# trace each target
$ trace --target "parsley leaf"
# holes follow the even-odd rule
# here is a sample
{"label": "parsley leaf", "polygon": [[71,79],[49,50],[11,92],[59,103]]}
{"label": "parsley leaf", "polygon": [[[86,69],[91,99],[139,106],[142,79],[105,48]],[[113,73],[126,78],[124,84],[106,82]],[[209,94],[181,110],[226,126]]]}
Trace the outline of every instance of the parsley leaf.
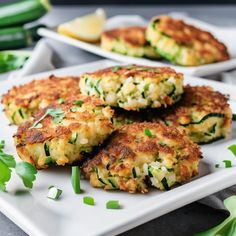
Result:
{"label": "parsley leaf", "polygon": [[63,119],[65,116],[64,111],[60,108],[58,108],[54,109],[51,108],[47,109],[44,115],[31,126],[31,130],[33,128],[42,128],[42,125],[39,123],[48,115],[52,116],[54,118],[53,121],[55,123],[60,123]]}
{"label": "parsley leaf", "polygon": [[7,167],[11,168],[15,168],[16,164],[16,162],[13,156],[5,153],[4,152],[0,152],[0,159]]}
{"label": "parsley leaf", "polygon": [[33,182],[36,178],[37,171],[35,167],[29,163],[27,162],[19,162],[21,163],[17,163],[15,170],[18,175],[22,180],[25,186],[25,187],[30,188],[34,187],[33,186]]}
{"label": "parsley leaf", "polygon": [[0,190],[2,191],[6,191],[6,183],[10,180],[11,176],[11,171],[9,167],[1,160],[0,161]]}
{"label": "parsley leaf", "polygon": [[234,155],[235,157],[236,155],[236,144],[234,144],[230,146],[229,145],[228,150],[230,150]]}

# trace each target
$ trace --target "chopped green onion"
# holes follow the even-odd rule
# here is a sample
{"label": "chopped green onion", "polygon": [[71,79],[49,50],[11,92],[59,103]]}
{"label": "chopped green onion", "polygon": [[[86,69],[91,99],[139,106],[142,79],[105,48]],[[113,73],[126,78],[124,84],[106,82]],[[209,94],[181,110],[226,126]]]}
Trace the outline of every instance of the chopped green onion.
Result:
{"label": "chopped green onion", "polygon": [[233,114],[233,118],[232,116],[233,121],[236,121],[236,114]]}
{"label": "chopped green onion", "polygon": [[108,181],[111,185],[113,188],[117,189],[117,187],[115,182],[116,181],[112,179],[108,179]]}
{"label": "chopped green onion", "polygon": [[117,200],[111,200],[106,203],[106,208],[109,209],[120,209],[119,201]]}
{"label": "chopped green onion", "polygon": [[76,107],[72,107],[71,106],[70,111],[74,113],[77,112],[77,108]]}
{"label": "chopped green onion", "polygon": [[30,127],[31,129],[34,128],[38,127],[39,123],[48,115],[52,116],[54,118],[53,121],[55,123],[60,123],[63,119],[65,116],[64,111],[61,109],[60,108],[56,109],[50,109],[52,108],[48,109],[47,110],[43,116],[38,120]]}
{"label": "chopped green onion", "polygon": [[40,123],[39,123],[35,125],[34,128],[39,129],[43,127],[44,126]]}
{"label": "chopped green onion", "polygon": [[170,190],[170,186],[169,188],[168,183],[166,177],[164,177],[161,181],[162,184],[165,190]]}
{"label": "chopped green onion", "polygon": [[215,168],[219,168],[221,166],[219,164],[215,164]]}
{"label": "chopped green onion", "polygon": [[144,134],[149,137],[152,137],[153,136],[151,131],[150,130],[146,128],[144,131]]}
{"label": "chopped green onion", "polygon": [[132,170],[133,177],[136,178],[137,177],[137,173],[136,172],[135,167],[133,167]]}
{"label": "chopped green onion", "polygon": [[120,70],[122,68],[119,66],[115,66],[114,68],[113,66],[112,72],[116,72]]}
{"label": "chopped green onion", "polygon": [[223,161],[225,164],[225,168],[229,168],[232,167],[232,164],[230,160],[225,160]]}
{"label": "chopped green onion", "polygon": [[22,119],[24,119],[24,115],[22,110],[21,107],[18,111]]}
{"label": "chopped green onion", "polygon": [[89,205],[94,205],[95,203],[93,198],[89,196],[85,196],[84,198],[83,196],[83,203]]}
{"label": "chopped green onion", "polygon": [[45,142],[44,147],[45,155],[48,156],[50,156],[50,152],[49,147]]}
{"label": "chopped green onion", "polygon": [[83,103],[85,103],[81,100],[78,100],[76,101],[72,104],[82,106]]}
{"label": "chopped green onion", "polygon": [[81,192],[80,185],[80,172],[78,166],[72,166],[72,173],[71,178],[72,186],[74,190],[75,193],[78,194]]}
{"label": "chopped green onion", "polygon": [[236,155],[236,144],[234,144],[228,147],[228,148],[234,155],[235,157]]}
{"label": "chopped green onion", "polygon": [[50,186],[49,189],[48,193],[47,198],[54,200],[55,200],[59,199],[62,193],[62,190],[57,188],[53,186]]}
{"label": "chopped green onion", "polygon": [[73,144],[75,144],[77,140],[78,136],[78,134],[76,133],[72,133],[72,135],[69,141],[68,142],[68,143]]}
{"label": "chopped green onion", "polygon": [[50,156],[45,159],[45,164],[47,165],[53,162],[52,156],[51,158]]}
{"label": "chopped green onion", "polygon": [[65,100],[63,98],[59,98],[58,101],[59,104],[63,104]]}

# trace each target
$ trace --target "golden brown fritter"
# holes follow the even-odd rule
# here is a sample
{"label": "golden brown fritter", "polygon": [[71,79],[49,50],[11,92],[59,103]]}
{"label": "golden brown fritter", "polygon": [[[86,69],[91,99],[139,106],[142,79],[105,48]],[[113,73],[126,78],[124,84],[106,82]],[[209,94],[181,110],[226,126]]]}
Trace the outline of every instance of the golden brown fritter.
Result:
{"label": "golden brown fritter", "polygon": [[211,63],[228,60],[230,58],[229,54],[225,45],[217,40],[210,32],[204,31],[193,26],[185,23],[184,21],[172,18],[169,16],[157,16],[152,19],[148,26],[146,35],[147,39],[160,55],[165,58],[176,64],[187,66],[194,66]]}
{"label": "golden brown fritter", "polygon": [[40,80],[35,80],[26,84],[18,86],[15,86],[10,90],[2,97],[2,101],[4,108],[6,114],[11,123],[19,125],[26,121],[31,119],[34,112],[41,108],[45,107],[59,99],[62,99],[57,102],[63,102],[63,99],[80,94],[79,83],[79,77],[59,77],[52,75],[49,78]]}
{"label": "golden brown fritter", "polygon": [[17,152],[22,160],[32,163],[38,168],[47,168],[49,164],[63,165],[67,164],[71,164],[76,161],[80,161],[83,157],[83,153],[90,153],[95,145],[96,147],[103,142],[113,130],[113,126],[111,121],[113,114],[113,110],[107,106],[105,107],[101,101],[91,97],[85,97],[80,95],[75,98],[71,98],[67,100],[62,104],[55,103],[46,108],[39,110],[35,116],[34,120],[26,123],[18,127],[17,133],[14,135]]}
{"label": "golden brown fritter", "polygon": [[92,186],[107,189],[117,189],[130,192],[148,192],[150,184],[162,190],[166,190],[178,183],[182,183],[188,181],[194,176],[198,174],[198,164],[201,157],[200,148],[174,127],[169,127],[161,123],[136,123],[129,125],[125,125],[119,129],[113,132],[103,149],[101,149],[95,157],[84,164],[83,169],[85,176],[89,179]]}
{"label": "golden brown fritter", "polygon": [[80,85],[81,93],[88,96],[95,96],[101,98],[105,104],[122,108],[126,110],[138,110],[150,107],[157,108],[174,104],[180,97],[183,91],[183,74],[175,72],[173,69],[166,67],[153,67],[134,65],[129,65],[125,66],[116,66],[104,69],[91,73],[86,73],[81,76]]}
{"label": "golden brown fritter", "polygon": [[160,58],[159,54],[156,51],[146,40],[145,35],[146,29],[145,27],[137,26],[131,26],[129,27],[117,28],[105,31],[102,35],[101,38],[101,47],[106,50],[116,52],[122,54],[129,55],[127,56],[141,57],[156,58],[156,59]]}
{"label": "golden brown fritter", "polygon": [[228,98],[224,95],[219,92],[215,91],[210,87],[204,86],[188,86],[190,85],[184,87],[184,93],[181,100],[175,105],[169,109],[166,109],[159,113],[154,111],[151,112],[151,121],[163,119],[166,124],[175,126],[179,129],[184,131],[194,142],[201,143],[207,143],[216,140],[220,138],[224,138],[228,137],[231,133],[232,117],[232,112],[230,107],[228,103]]}

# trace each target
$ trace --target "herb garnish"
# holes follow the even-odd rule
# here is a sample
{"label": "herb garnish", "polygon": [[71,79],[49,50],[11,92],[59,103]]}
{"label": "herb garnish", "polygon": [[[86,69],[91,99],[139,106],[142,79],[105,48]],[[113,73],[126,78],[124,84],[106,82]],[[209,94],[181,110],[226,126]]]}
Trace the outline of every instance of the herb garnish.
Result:
{"label": "herb garnish", "polygon": [[53,186],[51,186],[47,189],[49,189],[48,193],[47,198],[54,200],[58,200],[60,197],[62,193],[62,190],[57,188]]}
{"label": "herb garnish", "polygon": [[85,196],[83,199],[84,204],[90,205],[94,205],[95,203],[94,204],[94,199],[93,198],[89,196]]}
{"label": "herb garnish", "polygon": [[234,144],[228,147],[228,148],[234,155],[235,157],[236,155],[236,144]]}
{"label": "herb garnish", "polygon": [[76,101],[72,104],[82,106],[82,104],[85,102],[81,100],[78,100]]}
{"label": "herb garnish", "polygon": [[113,66],[112,72],[116,72],[120,70],[122,68],[119,66],[115,66],[114,68]]}
{"label": "herb garnish", "polygon": [[150,130],[146,128],[144,131],[144,134],[149,137],[152,137],[153,136],[151,131]]}
{"label": "herb garnish", "polygon": [[33,184],[33,182],[36,178],[36,176],[35,176],[37,172],[36,168],[34,166],[27,162],[21,162],[17,163],[12,155],[5,153],[3,149],[4,149],[5,143],[6,142],[2,141],[0,143],[0,190],[2,191],[6,191],[6,183],[11,179],[11,175],[12,169],[15,169],[17,175],[22,179],[24,186],[28,188],[32,188]]}
{"label": "herb garnish", "polygon": [[80,172],[78,166],[72,166],[72,171],[71,178],[72,186],[74,190],[75,193],[78,194],[81,192],[80,185]]}
{"label": "herb garnish", "polygon": [[65,100],[63,98],[59,98],[57,102],[59,103],[57,104],[63,104]]}
{"label": "herb garnish", "polygon": [[231,168],[232,166],[232,164],[230,160],[223,160],[223,161],[225,164],[225,168]]}
{"label": "herb garnish", "polygon": [[119,201],[117,200],[111,200],[106,203],[106,208],[109,209],[119,209],[120,208]]}
{"label": "herb garnish", "polygon": [[39,123],[45,118],[45,117],[49,115],[53,117],[53,122],[56,123],[60,123],[63,119],[65,116],[64,111],[60,108],[52,109],[50,108],[46,110],[45,114],[30,127],[31,129],[34,128],[42,128],[42,124]]}

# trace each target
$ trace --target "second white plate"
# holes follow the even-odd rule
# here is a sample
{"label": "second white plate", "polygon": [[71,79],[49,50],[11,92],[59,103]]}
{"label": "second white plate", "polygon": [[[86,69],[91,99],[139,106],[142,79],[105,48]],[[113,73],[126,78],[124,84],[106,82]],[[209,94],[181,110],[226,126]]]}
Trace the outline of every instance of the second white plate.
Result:
{"label": "second white plate", "polygon": [[[236,34],[236,28],[227,28],[217,27],[185,16],[181,16],[185,21],[210,32],[214,35],[228,47],[229,52],[231,56],[231,59],[227,61],[221,62],[205,65],[193,67],[186,67],[174,65],[164,60],[158,61],[142,58],[138,58],[119,54],[103,50],[99,45],[88,43],[65,36],[58,34],[55,29],[49,29],[43,28],[39,29],[38,33],[42,36],[50,38],[82,49],[106,58],[126,63],[140,64],[144,65],[155,66],[170,66],[178,71],[191,75],[200,76],[206,76],[229,70],[236,68],[236,46],[235,42]],[[143,25],[147,24],[146,20],[145,20],[139,16],[133,15],[119,15],[114,17],[107,20],[107,28],[113,28],[132,25]],[[180,15],[177,16],[180,18]]]}

